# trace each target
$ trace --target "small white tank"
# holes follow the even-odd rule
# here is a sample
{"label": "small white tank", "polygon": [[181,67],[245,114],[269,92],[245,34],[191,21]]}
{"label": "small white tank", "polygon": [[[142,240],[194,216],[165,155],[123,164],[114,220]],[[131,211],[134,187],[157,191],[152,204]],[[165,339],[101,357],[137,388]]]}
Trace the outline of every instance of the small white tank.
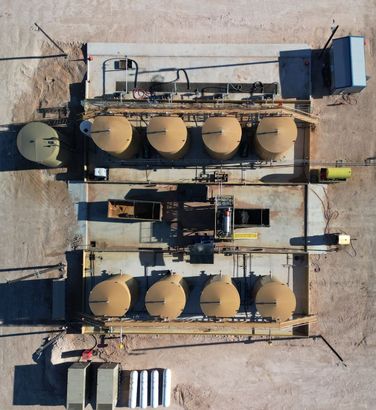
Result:
{"label": "small white tank", "polygon": [[151,407],[156,409],[159,405],[159,374],[158,370],[153,370],[151,373]]}
{"label": "small white tank", "polygon": [[165,407],[169,407],[171,403],[171,370],[169,369],[164,369],[163,374],[162,395],[162,405]]}
{"label": "small white tank", "polygon": [[137,407],[137,402],[138,382],[138,371],[132,371],[130,374],[129,393],[128,407],[133,409]]}
{"label": "small white tank", "polygon": [[148,374],[147,370],[143,370],[140,374],[140,398],[139,402],[141,408],[147,408],[148,404]]}

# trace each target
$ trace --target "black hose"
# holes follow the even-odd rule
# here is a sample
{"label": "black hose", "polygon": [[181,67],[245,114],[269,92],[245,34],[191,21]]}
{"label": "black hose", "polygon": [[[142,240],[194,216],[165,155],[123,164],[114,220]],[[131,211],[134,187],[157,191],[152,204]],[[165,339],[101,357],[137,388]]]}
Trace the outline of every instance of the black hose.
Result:
{"label": "black hose", "polygon": [[[214,90],[217,90],[219,92],[224,93],[228,90],[224,87],[216,86],[206,86],[208,87],[203,87],[201,90],[202,95],[206,92],[214,92]],[[213,91],[210,91],[211,90]]]}
{"label": "black hose", "polygon": [[240,92],[242,89],[242,84],[236,84],[230,83],[229,86],[234,90],[238,92]]}
{"label": "black hose", "polygon": [[134,88],[137,88],[137,84],[138,76],[139,67],[137,62],[135,60],[127,58],[129,59],[127,60],[135,64],[136,69],[134,83]]}
{"label": "black hose", "polygon": [[166,84],[172,84],[177,82],[180,78],[179,72],[182,71],[184,74],[186,79],[187,85],[187,90],[191,89],[190,88],[190,83],[188,75],[185,69],[184,69],[181,68],[176,70],[176,79],[173,80],[168,82],[156,82],[151,85],[149,89],[150,92],[156,91],[155,88],[161,85]]}
{"label": "black hose", "polygon": [[[105,79],[107,70],[106,69],[106,64],[110,61],[117,60],[115,61],[119,61],[122,59],[118,57],[112,57],[114,58],[110,58],[104,61],[102,65],[103,73],[103,94],[105,94]],[[134,82],[134,88],[138,87],[137,86],[138,75],[139,67],[137,62],[136,61],[125,56],[125,58],[135,64],[136,70]],[[125,70],[128,70],[128,67],[126,67]]]}
{"label": "black hose", "polygon": [[264,86],[262,82],[260,81],[256,81],[256,82],[252,84],[251,89],[251,94],[253,95],[257,88],[258,87],[260,87],[260,91],[262,94],[264,90]]}
{"label": "black hose", "polygon": [[97,346],[98,342],[96,336],[93,334],[91,334],[92,337],[94,341],[94,346],[90,349],[91,351],[95,349]]}
{"label": "black hose", "polygon": [[177,75],[177,79],[174,81],[176,81],[180,79],[179,72],[182,71],[185,75],[186,80],[187,84],[187,90],[191,89],[190,88],[190,83],[188,75],[185,69],[178,69],[176,73]]}

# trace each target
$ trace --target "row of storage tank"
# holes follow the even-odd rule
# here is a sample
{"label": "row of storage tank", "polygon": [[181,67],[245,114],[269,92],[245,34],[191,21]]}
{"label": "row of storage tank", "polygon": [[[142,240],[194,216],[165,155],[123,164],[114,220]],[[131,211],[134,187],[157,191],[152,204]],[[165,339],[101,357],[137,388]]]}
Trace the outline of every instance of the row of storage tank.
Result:
{"label": "row of storage tank", "polygon": [[[125,117],[115,116],[99,116],[94,119],[91,130],[91,136],[96,145],[103,150],[118,158],[127,159],[131,158],[138,152],[139,136]],[[147,127],[147,138],[149,143],[162,157],[172,160],[181,159],[189,150],[189,137],[186,125],[180,117],[168,116],[159,116],[151,119]],[[297,137],[297,128],[293,117],[267,117],[260,120],[256,131],[255,146],[257,154],[263,159],[268,160],[278,159],[293,145]],[[209,155],[214,159],[225,160],[232,158],[238,151],[242,137],[242,128],[238,120],[234,117],[209,117],[202,126],[202,141]]]}
{"label": "row of storage tank", "polygon": [[[100,317],[122,317],[133,307],[138,299],[138,281],[129,274],[119,274],[97,284],[89,294],[89,306],[94,315]],[[146,292],[145,301],[146,309],[150,316],[161,319],[168,320],[176,319],[184,310],[189,294],[189,289],[185,280],[180,274],[168,274],[153,284]],[[257,310],[262,317],[278,321],[284,321],[290,318],[296,308],[296,299],[294,293],[287,285],[276,280],[270,276],[263,276],[258,278],[251,292],[251,298],[254,302]],[[214,318],[228,318],[235,317],[240,307],[240,295],[230,276],[226,275],[214,275],[206,283],[201,293],[200,300],[200,305],[203,315]]]}
{"label": "row of storage tank", "polygon": [[[94,142],[99,148],[120,159],[129,159],[135,156],[139,150],[141,138],[125,116],[112,116],[104,115],[96,117],[88,130]],[[52,128],[42,122],[34,122],[23,127],[17,137],[17,145],[20,152],[27,159],[52,167],[62,166],[65,149],[59,134]],[[257,127],[255,139],[255,149],[259,157],[264,160],[277,160],[287,152],[293,145],[297,137],[297,127],[293,117],[265,117],[260,120]],[[172,116],[158,116],[151,119],[147,127],[147,139],[151,146],[164,158],[174,160],[182,158],[189,150],[189,136],[186,124],[180,117]],[[219,160],[226,160],[232,158],[237,152],[241,142],[243,130],[238,120],[234,117],[209,117],[202,126],[202,140],[208,154],[213,158]]]}

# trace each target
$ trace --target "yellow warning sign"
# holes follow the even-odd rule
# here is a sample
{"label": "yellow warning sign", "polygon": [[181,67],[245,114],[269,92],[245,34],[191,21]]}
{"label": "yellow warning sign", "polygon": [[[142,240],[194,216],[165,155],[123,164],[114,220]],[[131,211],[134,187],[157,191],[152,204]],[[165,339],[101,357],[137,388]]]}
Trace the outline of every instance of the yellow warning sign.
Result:
{"label": "yellow warning sign", "polygon": [[235,233],[234,232],[233,237],[234,240],[239,239],[258,239],[258,233]]}

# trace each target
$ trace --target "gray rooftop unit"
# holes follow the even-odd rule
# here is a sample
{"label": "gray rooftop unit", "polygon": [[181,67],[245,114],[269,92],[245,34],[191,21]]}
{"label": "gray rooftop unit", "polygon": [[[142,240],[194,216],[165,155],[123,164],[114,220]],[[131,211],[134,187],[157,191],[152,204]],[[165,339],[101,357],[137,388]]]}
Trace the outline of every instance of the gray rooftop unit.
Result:
{"label": "gray rooftop unit", "polygon": [[97,385],[96,406],[96,410],[114,410],[117,402],[118,393],[119,373],[119,365],[115,363],[105,363],[98,368],[97,377]]}
{"label": "gray rooftop unit", "polygon": [[342,38],[334,39],[330,51],[331,77],[331,88],[332,94],[340,94],[360,92],[366,85],[365,57],[364,42],[364,36],[348,36]]}
{"label": "gray rooftop unit", "polygon": [[86,362],[84,363],[75,363],[71,365],[68,369],[67,388],[67,395],[66,406],[68,410],[81,410],[85,409],[88,395],[87,392],[88,391],[87,386],[88,385],[87,380],[88,367],[90,366],[90,362]]}

